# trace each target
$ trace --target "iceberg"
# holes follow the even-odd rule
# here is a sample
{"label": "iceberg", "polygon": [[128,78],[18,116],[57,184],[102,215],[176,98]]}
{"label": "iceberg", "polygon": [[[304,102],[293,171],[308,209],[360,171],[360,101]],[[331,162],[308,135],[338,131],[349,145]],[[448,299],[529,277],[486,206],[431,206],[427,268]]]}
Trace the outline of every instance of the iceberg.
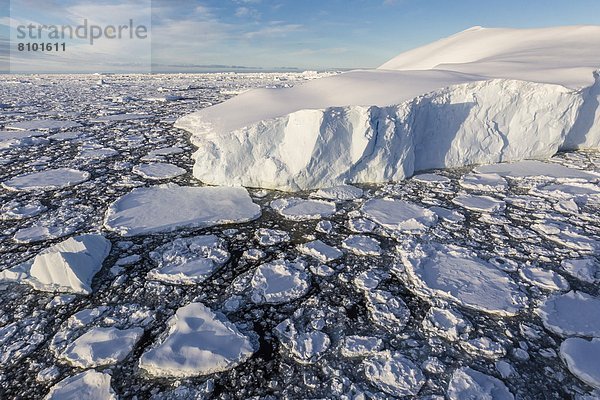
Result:
{"label": "iceberg", "polygon": [[325,188],[351,183],[374,183],[400,180],[427,169],[548,158],[560,150],[600,147],[600,26],[568,26],[537,29],[472,28],[428,45],[403,53],[374,70],[359,70],[311,81],[290,88],[250,90],[223,103],[180,117],[174,126],[191,132],[191,141],[198,149],[195,155],[194,176],[207,184],[255,187],[292,191]]}

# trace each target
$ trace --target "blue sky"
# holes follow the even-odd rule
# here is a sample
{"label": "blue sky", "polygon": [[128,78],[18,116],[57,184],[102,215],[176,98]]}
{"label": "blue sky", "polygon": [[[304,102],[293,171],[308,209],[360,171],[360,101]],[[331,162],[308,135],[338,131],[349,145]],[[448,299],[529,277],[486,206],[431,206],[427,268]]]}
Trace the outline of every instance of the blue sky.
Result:
{"label": "blue sky", "polygon": [[528,0],[464,0],[460,1],[436,0],[299,0],[293,1],[271,0],[121,0],[66,0],[12,0],[10,18],[3,15],[0,24],[12,26],[12,46],[16,39],[14,35],[16,26],[23,23],[50,24],[79,24],[85,17],[101,26],[124,23],[129,19],[151,26],[151,41],[98,40],[92,47],[85,41],[69,41],[69,50],[63,54],[27,54],[11,51],[13,69],[82,70],[143,70],[143,66],[152,63],[165,70],[206,65],[234,65],[266,68],[295,67],[306,69],[376,67],[401,52],[476,25],[491,27],[532,27],[581,24],[600,24],[600,0]]}

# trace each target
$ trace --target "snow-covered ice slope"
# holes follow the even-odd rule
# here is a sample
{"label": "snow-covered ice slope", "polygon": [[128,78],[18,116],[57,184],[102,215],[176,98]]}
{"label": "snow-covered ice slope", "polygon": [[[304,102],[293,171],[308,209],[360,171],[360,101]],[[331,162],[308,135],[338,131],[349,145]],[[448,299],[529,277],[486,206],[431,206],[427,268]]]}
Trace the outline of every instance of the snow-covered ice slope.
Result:
{"label": "snow-covered ice slope", "polygon": [[343,183],[378,182],[403,179],[418,171],[432,168],[547,158],[561,149],[600,148],[600,73],[600,26],[575,26],[525,30],[473,28],[423,47],[403,53],[376,70],[353,71],[309,82],[291,88],[251,90],[228,101],[179,118],[175,126],[192,132],[192,143],[198,147],[195,157],[194,175],[207,184],[238,185],[286,190],[312,189],[338,185]]}

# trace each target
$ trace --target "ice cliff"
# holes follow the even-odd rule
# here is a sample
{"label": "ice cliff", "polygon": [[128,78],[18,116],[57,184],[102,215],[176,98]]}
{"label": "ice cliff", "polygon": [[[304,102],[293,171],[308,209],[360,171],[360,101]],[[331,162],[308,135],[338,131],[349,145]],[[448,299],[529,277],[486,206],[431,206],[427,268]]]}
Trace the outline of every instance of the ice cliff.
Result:
{"label": "ice cliff", "polygon": [[472,28],[426,46],[403,53],[376,70],[354,71],[309,82],[292,88],[253,90],[220,104],[180,118],[175,126],[189,131],[196,146],[194,176],[208,184],[259,187],[292,191],[332,186],[344,183],[397,181],[425,169],[551,157],[559,150],[600,147],[600,34],[600,26],[575,26],[524,30]]}

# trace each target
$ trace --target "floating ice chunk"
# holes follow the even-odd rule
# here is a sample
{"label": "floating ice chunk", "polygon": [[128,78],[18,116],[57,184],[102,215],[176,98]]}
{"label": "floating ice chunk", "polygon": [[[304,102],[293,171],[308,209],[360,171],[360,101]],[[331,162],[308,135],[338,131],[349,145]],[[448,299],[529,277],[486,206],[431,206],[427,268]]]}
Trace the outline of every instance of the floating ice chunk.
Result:
{"label": "floating ice chunk", "polygon": [[298,250],[302,253],[313,257],[322,262],[328,262],[340,258],[343,254],[343,252],[336,248],[328,245],[319,240],[315,240],[307,243],[301,244],[297,246]]}
{"label": "floating ice chunk", "polygon": [[46,207],[37,200],[33,199],[27,203],[18,202],[14,200],[4,204],[0,208],[0,220],[19,220],[32,217],[39,214],[47,209]]}
{"label": "floating ice chunk", "polygon": [[514,397],[507,387],[501,380],[472,369],[468,367],[464,367],[456,370],[453,374],[447,389],[447,395],[450,400],[477,399],[502,400],[513,400]]}
{"label": "floating ice chunk", "polygon": [[539,223],[531,225],[531,229],[537,232],[547,239],[574,250],[585,252],[593,252],[600,249],[600,242],[583,231],[572,225],[560,222],[546,220]]}
{"label": "floating ice chunk", "polygon": [[59,168],[57,169],[49,169],[17,176],[6,181],[2,182],[2,186],[8,190],[19,191],[53,190],[76,185],[89,179],[90,173],[68,168]]}
{"label": "floating ice chunk", "polygon": [[18,147],[34,145],[48,142],[46,138],[39,136],[44,136],[45,134],[41,132],[29,131],[6,131],[2,130],[0,133],[0,150],[4,150]]}
{"label": "floating ice chunk", "polygon": [[124,113],[118,114],[108,115],[97,117],[91,120],[91,122],[115,122],[135,120],[140,120],[150,118],[152,117],[152,115],[132,113]]}
{"label": "floating ice chunk", "polygon": [[54,140],[72,140],[77,139],[82,136],[82,132],[59,132],[48,136],[49,139]]}
{"label": "floating ice chunk", "polygon": [[46,395],[45,400],[117,400],[118,398],[111,386],[111,374],[97,372],[93,370],[89,370],[73,376],[63,379],[51,388],[48,394]]}
{"label": "floating ice chunk", "polygon": [[489,174],[475,173],[470,173],[463,176],[459,181],[459,185],[467,189],[483,191],[489,191],[494,192],[499,191],[503,191],[507,189],[508,185],[505,179],[499,175],[493,173]]}
{"label": "floating ice chunk", "polygon": [[500,343],[492,341],[489,337],[480,337],[472,339],[466,341],[462,341],[458,344],[466,351],[471,354],[494,359],[502,357],[506,355],[506,350]]}
{"label": "floating ice chunk", "polygon": [[265,257],[266,253],[259,249],[253,248],[251,249],[245,250],[243,254],[242,255],[243,258],[246,258],[252,260],[259,260]]}
{"label": "floating ice chunk", "polygon": [[360,198],[363,194],[363,190],[354,186],[347,185],[334,186],[336,187],[324,188],[320,189],[310,194],[310,197],[318,198],[337,201],[341,201],[354,200]]}
{"label": "floating ice chunk", "polygon": [[324,220],[320,220],[317,224],[315,228],[316,231],[327,234],[331,232],[333,229],[333,225],[330,221]]}
{"label": "floating ice chunk", "polygon": [[357,255],[364,256],[379,256],[381,253],[381,249],[379,241],[373,238],[367,236],[361,235],[352,235],[342,241],[342,247],[348,250]]}
{"label": "floating ice chunk", "polygon": [[600,338],[594,338],[590,340],[579,338],[568,338],[560,345],[560,353],[561,357],[567,365],[570,372],[587,384],[597,389],[600,389]]}
{"label": "floating ice chunk", "polygon": [[288,219],[297,221],[304,220],[319,219],[323,217],[327,217],[335,213],[336,209],[335,203],[319,200],[306,200],[293,197],[289,198],[273,200],[269,205],[284,217]]}
{"label": "floating ice chunk", "polygon": [[426,173],[422,174],[419,174],[412,177],[412,180],[423,183],[430,184],[438,184],[449,183],[450,179],[444,176],[436,174],[430,173]]}
{"label": "floating ice chunk", "polygon": [[505,202],[488,196],[462,195],[457,195],[452,201],[453,203],[463,207],[469,210],[480,212],[486,212],[491,213],[498,212],[504,210],[505,206]]}
{"label": "floating ice chunk", "polygon": [[437,206],[432,206],[434,207],[430,207],[430,210],[437,214],[438,217],[449,222],[454,223],[460,223],[465,220],[465,216],[457,211]]}
{"label": "floating ice chunk", "polygon": [[363,205],[361,210],[365,216],[387,229],[416,233],[421,232],[425,230],[436,223],[437,219],[437,215],[433,212],[427,209],[402,200],[388,199],[373,199],[368,201]]}
{"label": "floating ice chunk", "polygon": [[565,294],[555,295],[550,297],[542,304],[538,310],[538,314],[541,316],[544,326],[551,331],[562,336],[575,335],[593,337],[600,337],[600,298],[594,297],[582,292],[571,291]]}
{"label": "floating ice chunk", "polygon": [[261,214],[260,207],[253,203],[245,188],[214,187],[181,187],[177,185],[161,185],[153,187],[133,189],[130,193],[121,197],[110,206],[105,215],[104,224],[107,229],[117,232],[123,236],[131,236],[162,232],[168,232],[183,228],[189,228],[208,227],[222,224],[247,222],[258,218]]}
{"label": "floating ice chunk", "polygon": [[91,294],[91,283],[94,276],[101,268],[104,260],[110,252],[111,243],[101,235],[93,235],[89,234],[73,237],[52,246],[42,251],[32,259],[13,268],[0,272],[0,280],[21,281],[28,283],[38,290],[67,292],[79,294]]}
{"label": "floating ice chunk", "polygon": [[66,348],[60,358],[70,363],[71,365],[82,368],[93,368],[99,366],[115,364],[125,359],[139,340],[144,332],[142,328],[123,329],[94,327],[79,337]]}
{"label": "floating ice chunk", "polygon": [[78,227],[69,224],[61,225],[41,225],[39,223],[30,227],[19,229],[15,234],[13,238],[17,243],[30,243],[55,239],[69,235],[75,232]]}
{"label": "floating ice chunk", "polygon": [[426,298],[441,297],[454,301],[466,307],[498,315],[509,316],[516,315],[525,304],[526,297],[508,275],[487,262],[479,258],[472,251],[451,245],[433,244],[427,245],[420,245],[411,253],[402,252],[402,259],[409,278],[412,282],[416,293]]}
{"label": "floating ice chunk", "polygon": [[499,360],[495,362],[495,364],[496,370],[500,373],[501,377],[505,379],[515,374],[515,370],[513,366],[511,364],[506,361],[502,360]]}
{"label": "floating ice chunk", "polygon": [[557,291],[568,291],[570,287],[567,281],[561,276],[555,272],[549,269],[545,269],[538,267],[526,266],[519,271],[522,278],[528,282],[543,289]]}
{"label": "floating ice chunk", "polygon": [[368,358],[363,361],[366,379],[372,384],[389,395],[401,397],[408,396],[414,396],[418,393],[425,382],[425,378],[420,368],[411,361],[400,353],[391,353],[385,352]]}
{"label": "floating ice chunk", "polygon": [[142,355],[139,362],[140,367],[151,375],[159,377],[176,377],[180,378],[206,375],[228,370],[246,361],[257,349],[257,344],[249,337],[243,334],[223,315],[212,311],[201,303],[192,303],[178,309],[175,315],[167,321],[168,329],[166,338],[159,344]]}
{"label": "floating ice chunk", "polygon": [[353,218],[347,221],[347,226],[352,232],[361,233],[369,233],[374,231],[377,225],[374,222],[364,218]]}
{"label": "floating ice chunk", "polygon": [[261,246],[270,246],[281,243],[290,241],[290,235],[286,232],[281,230],[264,228],[260,228],[255,232],[255,236]]}
{"label": "floating ice chunk", "polygon": [[153,150],[148,153],[144,158],[148,159],[152,159],[159,156],[171,155],[183,153],[183,149],[179,147],[171,146],[173,147],[167,147]]}
{"label": "floating ice chunk", "polygon": [[514,272],[518,270],[518,263],[514,261],[507,258],[501,257],[493,257],[488,260],[492,265],[493,265],[499,269],[506,272]]}
{"label": "floating ice chunk", "polygon": [[451,309],[444,309],[435,307],[431,307],[423,320],[422,325],[423,329],[444,338],[449,341],[457,341],[464,335],[468,334],[472,329],[471,323],[464,318],[459,312]]}
{"label": "floating ice chunk", "polygon": [[589,283],[595,283],[600,282],[600,262],[593,258],[585,258],[581,259],[577,259],[563,260],[561,264],[562,268],[570,275],[583,281]]}
{"label": "floating ice chunk", "polygon": [[179,167],[173,164],[165,163],[144,163],[133,167],[133,172],[147,179],[156,180],[169,179],[185,174],[185,169]]}
{"label": "floating ice chunk", "polygon": [[281,303],[293,300],[302,296],[308,291],[309,287],[308,275],[302,263],[293,263],[286,260],[275,260],[275,261],[258,266],[252,278],[251,283],[253,290],[252,300],[256,303]]}
{"label": "floating ice chunk", "polygon": [[394,333],[401,332],[405,327],[410,317],[410,310],[402,299],[387,291],[379,290],[365,290],[366,304],[370,317],[374,323],[382,328]]}
{"label": "floating ice chunk", "polygon": [[73,121],[56,120],[48,119],[40,119],[38,120],[32,120],[6,124],[5,127],[10,129],[25,130],[39,130],[46,131],[53,130],[66,129],[80,127],[83,125]]}
{"label": "floating ice chunk", "polygon": [[225,264],[229,258],[229,254],[226,249],[225,242],[221,239],[213,235],[205,235],[188,238],[180,238],[158,248],[150,253],[150,257],[158,264],[158,267],[149,271],[147,275],[147,279],[162,281],[168,283],[192,285],[197,284],[202,282],[212,275],[215,270]]}
{"label": "floating ice chunk", "polygon": [[114,149],[100,146],[91,145],[87,145],[82,147],[78,155],[79,158],[90,160],[101,160],[106,158],[115,156],[120,153]]}
{"label": "floating ice chunk", "polygon": [[309,328],[306,332],[297,330],[293,323],[290,319],[286,319],[275,327],[275,331],[284,347],[289,351],[294,358],[301,363],[308,364],[317,361],[327,350],[330,346],[331,341],[327,334],[315,329]]}
{"label": "floating ice chunk", "polygon": [[478,173],[494,173],[504,177],[518,178],[535,177],[545,177],[557,179],[575,179],[590,180],[594,181],[600,179],[600,174],[580,170],[563,166],[556,163],[550,163],[533,160],[527,160],[519,162],[478,166],[473,170]]}
{"label": "floating ice chunk", "polygon": [[340,350],[342,355],[349,358],[358,357],[362,357],[375,354],[382,350],[383,346],[383,341],[379,338],[367,336],[346,336],[343,340]]}

